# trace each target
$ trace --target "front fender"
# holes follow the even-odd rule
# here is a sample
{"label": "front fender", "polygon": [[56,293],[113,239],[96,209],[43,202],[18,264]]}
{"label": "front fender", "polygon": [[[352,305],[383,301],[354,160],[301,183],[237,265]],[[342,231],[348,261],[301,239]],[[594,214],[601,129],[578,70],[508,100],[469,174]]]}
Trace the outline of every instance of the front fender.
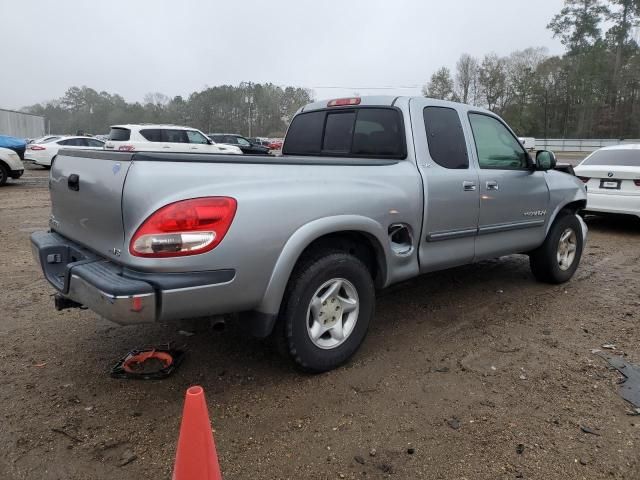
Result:
{"label": "front fender", "polygon": [[[356,215],[341,215],[322,218],[310,222],[302,226],[291,235],[284,246],[277,260],[262,299],[256,310],[264,314],[277,315],[279,311],[282,299],[289,279],[298,260],[303,252],[312,242],[325,235],[347,231],[354,231],[364,233],[376,239],[384,255],[383,267],[387,267],[389,255],[386,230],[378,223],[370,218]],[[386,284],[387,269],[384,268],[384,283]]]}
{"label": "front fender", "polygon": [[546,178],[550,194],[550,205],[553,209],[546,226],[545,237],[551,227],[560,211],[570,204],[577,202],[581,202],[586,204],[587,198],[586,190],[581,180],[574,176],[562,172],[552,171],[548,171]]}

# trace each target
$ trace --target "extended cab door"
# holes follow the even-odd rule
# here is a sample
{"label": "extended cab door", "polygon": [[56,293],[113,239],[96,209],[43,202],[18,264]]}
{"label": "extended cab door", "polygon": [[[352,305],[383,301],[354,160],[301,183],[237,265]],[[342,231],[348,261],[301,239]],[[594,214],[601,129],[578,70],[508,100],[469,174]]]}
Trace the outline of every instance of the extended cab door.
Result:
{"label": "extended cab door", "polygon": [[477,232],[479,208],[478,171],[469,152],[472,147],[469,131],[465,136],[465,128],[461,119],[462,111],[449,104],[441,104],[425,99],[412,99],[410,105],[418,169],[422,175],[424,191],[424,206],[423,227],[419,250],[421,273],[469,263],[474,259],[474,244]]}
{"label": "extended cab door", "polygon": [[549,193],[544,172],[531,170],[529,157],[522,145],[508,127],[498,118],[486,113],[476,112],[469,112],[468,119],[473,135],[475,146],[474,150],[479,166],[480,213],[478,237],[476,243],[476,260],[480,260],[506,254],[525,252],[540,245],[544,241],[546,216],[549,202]]}

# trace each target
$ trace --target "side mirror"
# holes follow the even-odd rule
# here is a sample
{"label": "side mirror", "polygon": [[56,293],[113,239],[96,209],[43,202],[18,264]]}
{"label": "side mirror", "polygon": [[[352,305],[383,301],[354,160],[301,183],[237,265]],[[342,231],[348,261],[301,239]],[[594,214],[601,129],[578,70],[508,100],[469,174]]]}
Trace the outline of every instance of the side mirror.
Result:
{"label": "side mirror", "polygon": [[536,152],[536,169],[540,171],[545,171],[553,169],[556,167],[556,158],[554,153],[550,151],[545,150],[541,150]]}

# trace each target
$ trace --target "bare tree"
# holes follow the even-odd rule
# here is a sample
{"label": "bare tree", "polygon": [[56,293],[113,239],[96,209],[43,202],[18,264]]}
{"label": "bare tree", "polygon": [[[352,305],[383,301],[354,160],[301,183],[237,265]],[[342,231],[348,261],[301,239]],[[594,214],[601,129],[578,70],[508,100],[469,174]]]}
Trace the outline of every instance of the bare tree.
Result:
{"label": "bare tree", "polygon": [[456,65],[455,88],[456,93],[462,103],[476,103],[477,84],[478,68],[478,60],[465,52],[461,56]]}
{"label": "bare tree", "polygon": [[479,69],[479,73],[478,77],[481,91],[484,102],[489,110],[495,110],[498,108],[503,108],[507,102],[507,83],[506,60],[494,53],[486,54]]}

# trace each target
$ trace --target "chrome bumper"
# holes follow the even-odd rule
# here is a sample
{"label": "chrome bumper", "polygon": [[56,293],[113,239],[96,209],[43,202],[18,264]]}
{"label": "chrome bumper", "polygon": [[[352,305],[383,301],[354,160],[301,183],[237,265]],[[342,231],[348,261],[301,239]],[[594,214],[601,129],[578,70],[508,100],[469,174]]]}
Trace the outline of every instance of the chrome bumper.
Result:
{"label": "chrome bumper", "polygon": [[71,275],[68,292],[66,297],[90,309],[99,315],[115,323],[122,325],[156,322],[156,294],[152,292],[119,296],[103,292],[82,278],[75,275]]}
{"label": "chrome bumper", "polygon": [[236,297],[242,293],[233,289],[234,269],[172,273],[134,271],[103,258],[55,232],[34,232],[31,236],[32,252],[45,277],[56,290],[56,308],[63,309],[84,306],[114,323],[125,325],[190,318],[244,310],[233,308]]}

